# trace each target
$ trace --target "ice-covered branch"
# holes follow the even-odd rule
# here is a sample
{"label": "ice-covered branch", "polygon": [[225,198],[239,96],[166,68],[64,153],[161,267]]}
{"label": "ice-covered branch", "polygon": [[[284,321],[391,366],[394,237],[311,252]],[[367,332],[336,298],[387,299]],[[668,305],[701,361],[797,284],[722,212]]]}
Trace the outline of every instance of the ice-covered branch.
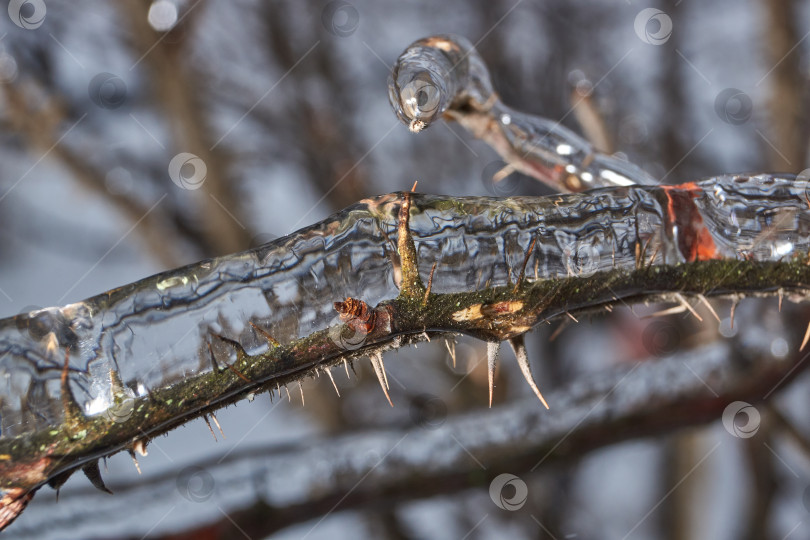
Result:
{"label": "ice-covered branch", "polygon": [[512,339],[525,375],[531,371],[520,337],[538,323],[565,314],[597,310],[615,303],[669,298],[682,302],[682,295],[806,294],[810,284],[807,253],[810,248],[810,218],[804,184],[789,177],[727,177],[673,187],[613,187],[583,193],[534,198],[462,198],[396,193],[362,201],[322,222],[254,250],[207,261],[147,278],[81,302],[0,321],[0,365],[6,376],[0,392],[0,478],[3,496],[0,521],[8,524],[42,483],[58,486],[78,467],[98,484],[96,459],[121,450],[143,451],[149,439],[254,392],[272,390],[320,370],[364,356],[371,357],[384,390],[388,386],[380,352],[440,333],[465,333],[494,343]]}

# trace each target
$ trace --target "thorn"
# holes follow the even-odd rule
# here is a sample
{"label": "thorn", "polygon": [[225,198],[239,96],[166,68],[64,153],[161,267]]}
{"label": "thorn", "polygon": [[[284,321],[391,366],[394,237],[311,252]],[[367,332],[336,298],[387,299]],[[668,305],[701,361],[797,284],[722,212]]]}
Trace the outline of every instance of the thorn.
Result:
{"label": "thorn", "polygon": [[216,357],[211,344],[212,343],[208,342],[207,345],[210,355],[212,368],[214,372],[219,373],[221,370],[216,360]]}
{"label": "thorn", "polygon": [[394,406],[389,394],[389,386],[384,366],[382,354],[376,351],[369,356],[376,375],[381,386],[391,407]]}
{"label": "thorn", "polygon": [[331,372],[332,371],[327,368],[325,370],[331,381],[336,392],[338,397],[340,397],[340,394],[338,388]]}
{"label": "thorn", "polygon": [[416,179],[410,191],[413,192],[411,193],[415,192],[415,190],[417,186],[418,182]]}
{"label": "thorn", "polygon": [[525,276],[525,272],[527,264],[535,246],[537,240],[537,236],[535,235],[531,244],[524,258],[524,259],[519,276],[513,290],[513,294],[517,292]]}
{"label": "thorn", "polygon": [[226,367],[244,381],[248,383],[249,383],[253,382],[247,377],[230,364],[226,363]]}
{"label": "thorn", "polygon": [[139,439],[134,442],[133,446],[133,450],[139,454],[144,457],[148,455],[146,448],[146,444],[149,442],[144,439]]}
{"label": "thorn", "polygon": [[488,374],[489,396],[489,407],[491,408],[493,399],[494,379],[497,358],[499,350],[500,344],[499,342],[487,342]]}
{"label": "thorn", "polygon": [[697,296],[700,301],[705,305],[713,316],[720,324],[721,320],[709,301],[703,294],[698,294]]}
{"label": "thorn", "polygon": [[734,323],[735,311],[737,306],[739,302],[739,298],[734,298],[730,309],[730,328],[733,329],[734,327]]}
{"label": "thorn", "polygon": [[492,177],[492,181],[496,184],[503,180],[507,177],[514,172],[516,172],[516,168],[511,164],[508,164],[495,173]]}
{"label": "thorn", "polygon": [[431,271],[429,277],[428,283],[423,300],[423,304],[427,304],[428,299],[432,287],[432,283],[434,275],[435,270],[438,262],[434,262],[432,266]]}
{"label": "thorn", "polygon": [[208,415],[204,414],[203,418],[209,429],[212,435],[215,440],[215,442],[219,442],[214,432],[209,420]]}
{"label": "thorn", "polygon": [[68,470],[60,473],[48,480],[48,485],[56,491],[56,498],[58,503],[60,491],[61,488],[72,474],[75,470]]}
{"label": "thorn", "polygon": [[128,451],[132,459],[137,471],[139,475],[142,474],[137,458],[131,448]]}
{"label": "thorn", "polygon": [[448,351],[452,359],[453,363],[453,367],[456,368],[456,355],[455,342],[453,342],[451,346],[451,344],[450,340],[445,340],[445,344]]}
{"label": "thorn", "polygon": [[347,379],[350,379],[349,368],[348,363],[345,357],[344,356],[343,361],[344,365],[346,374],[347,375]]}
{"label": "thorn", "polygon": [[674,296],[678,302],[688,310],[698,321],[703,322],[702,318],[692,307],[680,293],[675,293]]}
{"label": "thorn", "polygon": [[302,406],[305,406],[304,396],[302,384],[300,380],[298,380],[299,388],[302,400]]}
{"label": "thorn", "polygon": [[409,227],[411,196],[411,192],[404,192],[398,215],[398,233],[397,246],[400,259],[400,267],[401,277],[400,294],[413,299],[424,297],[425,287],[419,275],[417,254],[414,240]]}
{"label": "thorn", "polygon": [[248,323],[259,333],[263,335],[272,347],[279,347],[280,343],[268,332],[255,324],[252,321]]}
{"label": "thorn", "polygon": [[810,323],[808,323],[808,326],[803,339],[799,350],[802,351],[810,340]]}
{"label": "thorn", "polygon": [[223,438],[224,439],[226,438],[219,422],[217,418],[213,412],[209,414],[217,427]]}
{"label": "thorn", "polygon": [[82,467],[82,471],[95,488],[112,495],[112,491],[107,488],[102,478],[99,468],[98,461],[93,461],[86,464]]}
{"label": "thorn", "polygon": [[546,409],[550,408],[536,384],[533,377],[526,349],[523,334],[512,339],[508,340],[515,353],[518,364],[524,377],[534,392],[544,405]]}
{"label": "thorn", "polygon": [[549,338],[549,342],[554,342],[562,332],[570,323],[568,319],[562,319],[557,328],[553,332]]}
{"label": "thorn", "polygon": [[664,316],[686,312],[687,308],[681,304],[665,309],[661,310],[649,315],[641,318],[652,318]]}
{"label": "thorn", "polygon": [[579,322],[570,312],[566,311],[565,313],[570,319],[576,323],[580,323]]}

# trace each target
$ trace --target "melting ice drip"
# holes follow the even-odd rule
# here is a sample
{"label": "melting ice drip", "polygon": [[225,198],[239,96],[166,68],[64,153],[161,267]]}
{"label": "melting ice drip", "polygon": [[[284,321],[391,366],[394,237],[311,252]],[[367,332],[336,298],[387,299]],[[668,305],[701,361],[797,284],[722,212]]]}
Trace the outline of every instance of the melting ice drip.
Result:
{"label": "melting ice drip", "polygon": [[658,183],[638,166],[618,158],[598,152],[585,140],[557,122],[517,111],[503,104],[494,90],[485,64],[468,40],[459,36],[441,35],[418,40],[408,47],[399,58],[389,79],[389,100],[397,115],[413,132],[418,133],[442,118],[455,119],[474,135],[488,142],[512,168],[547,183],[559,191],[579,191],[599,187]]}

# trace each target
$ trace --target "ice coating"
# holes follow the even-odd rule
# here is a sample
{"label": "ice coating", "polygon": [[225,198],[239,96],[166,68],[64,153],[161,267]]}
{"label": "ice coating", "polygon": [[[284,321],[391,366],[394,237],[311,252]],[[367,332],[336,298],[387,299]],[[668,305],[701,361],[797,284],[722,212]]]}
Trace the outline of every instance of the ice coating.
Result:
{"label": "ice coating", "polygon": [[[252,355],[267,349],[267,342],[249,323],[265,329],[283,344],[336,324],[333,302],[355,296],[372,305],[398,295],[397,216],[402,199],[398,193],[363,201],[319,223],[250,251],[206,261],[144,279],[78,303],[0,320],[0,439],[33,433],[60,424],[64,413],[60,397],[60,376],[65,355],[69,349],[71,388],[84,415],[106,414],[114,404],[113,381],[120,380],[127,395],[137,396],[212,369],[210,347],[213,332],[239,341]],[[790,176],[757,175],[752,177],[726,176],[675,187],[615,187],[549,197],[459,198],[413,194],[410,227],[415,239],[421,276],[427,276],[436,262],[433,293],[468,292],[515,283],[532,240],[538,239],[525,267],[527,281],[583,275],[615,269],[633,270],[640,264],[670,264],[710,258],[780,261],[810,251],[810,214],[806,200],[807,183]]]}
{"label": "ice coating", "polygon": [[544,182],[561,191],[582,191],[590,188],[639,184],[655,184],[656,180],[638,167],[620,158],[598,152],[591,144],[559,123],[537,116],[526,114],[504,105],[493,88],[487,68],[477,51],[464,37],[449,35],[440,35],[419,40],[410,45],[398,58],[389,81],[389,99],[398,118],[414,132],[420,132],[442,117],[456,120],[475,136],[487,142],[515,169]]}

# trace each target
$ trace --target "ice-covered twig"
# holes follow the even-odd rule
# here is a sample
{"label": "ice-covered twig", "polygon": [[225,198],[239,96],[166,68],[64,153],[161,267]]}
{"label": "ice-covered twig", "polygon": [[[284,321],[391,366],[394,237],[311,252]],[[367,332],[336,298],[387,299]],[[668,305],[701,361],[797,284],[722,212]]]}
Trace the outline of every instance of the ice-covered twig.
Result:
{"label": "ice-covered twig", "polygon": [[[372,355],[441,333],[463,333],[492,342],[518,337],[540,322],[562,315],[598,310],[620,301],[629,303],[686,296],[785,294],[804,297],[810,287],[810,217],[804,184],[789,177],[730,177],[670,187],[614,187],[584,193],[532,198],[459,198],[399,193],[368,199],[320,223],[256,249],[163,273],[81,302],[0,321],[0,366],[8,376],[0,389],[2,522],[11,520],[31,491],[48,482],[57,487],[71,471],[122,449],[143,452],[148,439],[257,391],[274,389],[344,361]],[[428,276],[437,261],[429,295],[420,276]]]}

